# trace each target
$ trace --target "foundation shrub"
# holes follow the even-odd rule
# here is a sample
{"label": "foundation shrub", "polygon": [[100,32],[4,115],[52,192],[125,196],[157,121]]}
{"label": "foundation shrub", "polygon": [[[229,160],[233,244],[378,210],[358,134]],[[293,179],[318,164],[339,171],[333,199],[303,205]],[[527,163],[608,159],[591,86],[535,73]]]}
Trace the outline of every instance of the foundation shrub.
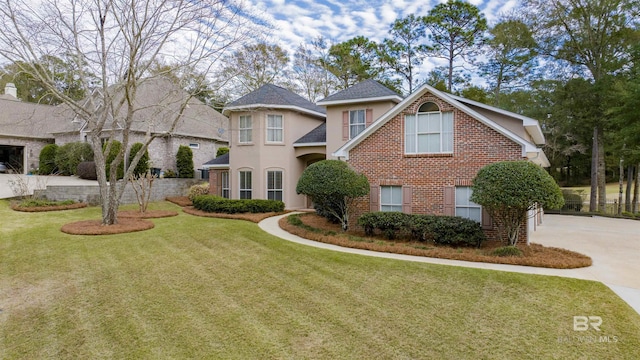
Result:
{"label": "foundation shrub", "polygon": [[59,145],[53,144],[49,144],[44,146],[39,155],[39,167],[38,172],[42,175],[49,175],[54,173],[57,169],[55,162],[56,153]]}
{"label": "foundation shrub", "polygon": [[96,166],[94,161],[86,161],[78,164],[77,171],[77,176],[82,179],[93,180],[97,180]]}
{"label": "foundation shrub", "polygon": [[284,211],[284,204],[282,201],[255,199],[232,200],[213,195],[202,195],[194,197],[193,205],[196,209],[207,212],[218,213],[236,214],[237,213],[258,213],[279,212]]}
{"label": "foundation shrub", "polygon": [[367,235],[373,235],[377,232],[384,234],[388,239],[392,239],[404,236],[408,236],[417,241],[432,241],[437,244],[456,246],[480,246],[486,238],[480,224],[472,220],[459,217],[427,215],[412,215],[399,212],[370,212],[362,215],[358,220],[358,224],[363,227]]}
{"label": "foundation shrub", "polygon": [[196,196],[205,195],[209,194],[209,184],[207,183],[201,183],[203,184],[199,184],[191,186],[188,191],[187,197],[193,202]]}

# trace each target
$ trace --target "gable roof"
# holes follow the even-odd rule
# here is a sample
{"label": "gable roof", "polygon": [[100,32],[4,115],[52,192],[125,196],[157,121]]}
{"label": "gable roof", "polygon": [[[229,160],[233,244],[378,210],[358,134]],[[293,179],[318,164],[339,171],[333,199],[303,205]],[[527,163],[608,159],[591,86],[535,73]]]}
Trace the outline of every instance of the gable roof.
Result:
{"label": "gable roof", "polygon": [[0,95],[0,102],[0,132],[2,136],[22,138],[45,139],[49,140],[53,138],[50,129],[56,127],[63,121],[57,116],[55,106],[34,103],[28,102],[24,102],[10,95]]}
{"label": "gable roof", "polygon": [[399,94],[376,81],[372,79],[367,79],[346,89],[342,90],[319,101],[317,104],[325,106],[330,105],[350,103],[369,102],[381,101],[388,100],[397,103],[401,102],[403,98]]}
{"label": "gable roof", "polygon": [[212,168],[228,168],[229,166],[229,153],[227,153],[222,155],[203,164],[203,168],[205,169]]}
{"label": "gable roof", "polygon": [[[209,139],[226,142],[227,140],[228,119],[217,111],[196,98],[190,98],[188,93],[166,77],[153,77],[141,81],[138,87],[134,105],[135,111],[130,131],[143,132],[149,130],[153,133],[165,133],[170,129],[173,122],[180,113],[182,105],[188,98],[187,105],[183,110],[175,130],[172,135]],[[68,119],[61,126],[52,128],[51,133],[74,133],[80,131],[83,127],[85,122],[76,120],[76,114],[66,105],[60,105],[57,110],[58,116]],[[117,103],[122,94],[122,89],[114,90],[114,103]],[[119,113],[123,118],[127,108],[123,107]],[[118,89],[115,85],[112,89]]]}
{"label": "gable roof", "polygon": [[[424,84],[417,90],[384,114],[358,135],[350,140],[332,154],[333,156],[340,157],[349,158],[349,151],[400,113],[409,105],[423,95],[428,92],[452,105],[456,108],[464,112],[501,134],[518,144],[522,146],[522,156],[527,157],[531,160],[544,166],[549,166],[549,163],[543,151],[534,144],[529,142],[506,128],[469,107],[463,102],[471,102],[471,100],[465,99],[442,92],[426,84]],[[508,112],[504,110],[500,110],[501,113],[516,118],[524,120],[522,116],[517,114]],[[529,121],[533,121],[537,123],[535,119],[525,118]],[[486,105],[482,107],[497,109]],[[529,128],[534,127],[530,124]]]}
{"label": "gable roof", "polygon": [[265,84],[256,90],[243,96],[224,107],[223,114],[227,115],[230,111],[237,111],[260,108],[275,108],[292,110],[322,118],[326,118],[326,112],[324,108],[320,107],[299,95],[292,92],[284,88],[271,84]]}
{"label": "gable roof", "polygon": [[294,142],[293,146],[296,147],[307,146],[311,146],[326,145],[326,122],[324,122]]}

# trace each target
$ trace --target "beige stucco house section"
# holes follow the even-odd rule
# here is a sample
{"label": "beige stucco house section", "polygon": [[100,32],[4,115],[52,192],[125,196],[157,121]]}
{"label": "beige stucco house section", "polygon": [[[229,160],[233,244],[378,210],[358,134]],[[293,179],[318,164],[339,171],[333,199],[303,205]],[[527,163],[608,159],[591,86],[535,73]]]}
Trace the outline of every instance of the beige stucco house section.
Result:
{"label": "beige stucco house section", "polygon": [[[232,199],[240,199],[240,171],[251,171],[252,183],[252,199],[267,199],[267,171],[282,171],[282,179],[283,199],[287,209],[301,209],[307,206],[306,197],[295,193],[297,181],[308,164],[308,160],[320,156],[324,157],[324,146],[307,148],[303,147],[294,147],[294,142],[324,122],[323,117],[306,114],[291,110],[274,108],[259,108],[248,111],[230,111],[230,154],[229,173],[230,195]],[[283,125],[282,132],[282,142],[267,142],[267,118],[270,114],[282,116]],[[240,143],[240,116],[250,116],[252,125],[251,132],[251,141]]]}

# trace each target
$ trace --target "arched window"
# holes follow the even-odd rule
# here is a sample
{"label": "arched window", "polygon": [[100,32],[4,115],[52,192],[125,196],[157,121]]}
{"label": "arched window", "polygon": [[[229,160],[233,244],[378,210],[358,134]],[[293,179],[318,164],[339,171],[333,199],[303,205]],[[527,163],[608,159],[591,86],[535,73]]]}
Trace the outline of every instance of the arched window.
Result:
{"label": "arched window", "polygon": [[405,154],[412,154],[449,153],[453,153],[453,112],[449,111],[445,112],[440,111],[439,106],[433,102],[425,102],[419,107],[418,112],[414,115],[405,115]]}
{"label": "arched window", "polygon": [[438,105],[433,102],[426,102],[419,107],[418,113],[435,112],[439,112],[440,110],[438,106]]}

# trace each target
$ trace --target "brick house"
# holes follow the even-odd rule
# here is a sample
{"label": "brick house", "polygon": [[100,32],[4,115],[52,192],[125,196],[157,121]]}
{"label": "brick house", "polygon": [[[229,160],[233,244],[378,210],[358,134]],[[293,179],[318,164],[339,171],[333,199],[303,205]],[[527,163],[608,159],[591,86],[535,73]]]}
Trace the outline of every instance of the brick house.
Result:
{"label": "brick house", "polygon": [[[211,192],[231,198],[282,199],[289,210],[310,207],[310,202],[295,193],[296,182],[305,167],[324,158],[344,160],[355,170],[366,175],[371,186],[370,197],[358,202],[354,217],[368,211],[399,211],[415,213],[463,216],[480,222],[490,235],[496,229],[479,205],[469,202],[471,181],[483,166],[497,161],[526,159],[545,167],[550,164],[540,147],[545,141],[538,121],[523,116],[446,93],[425,84],[405,99],[373,80],[366,80],[313,104],[283,88],[267,85],[228,105],[223,112],[231,118],[231,147],[229,156],[212,161]],[[282,140],[276,143],[268,141],[276,130]],[[248,130],[253,138],[247,141]]]}
{"label": "brick house", "polygon": [[[489,216],[479,205],[470,202],[472,180],[483,166],[497,161],[526,159],[545,167],[550,165],[540,145],[544,144],[544,137],[537,121],[526,117],[439,91],[428,85],[424,85],[410,95],[333,153],[336,157],[349,163],[353,169],[366,175],[371,185],[369,198],[358,203],[354,218],[367,211],[402,211],[407,213],[436,214],[466,217],[480,222],[487,233],[496,231]],[[528,226],[536,226],[532,221]]]}

